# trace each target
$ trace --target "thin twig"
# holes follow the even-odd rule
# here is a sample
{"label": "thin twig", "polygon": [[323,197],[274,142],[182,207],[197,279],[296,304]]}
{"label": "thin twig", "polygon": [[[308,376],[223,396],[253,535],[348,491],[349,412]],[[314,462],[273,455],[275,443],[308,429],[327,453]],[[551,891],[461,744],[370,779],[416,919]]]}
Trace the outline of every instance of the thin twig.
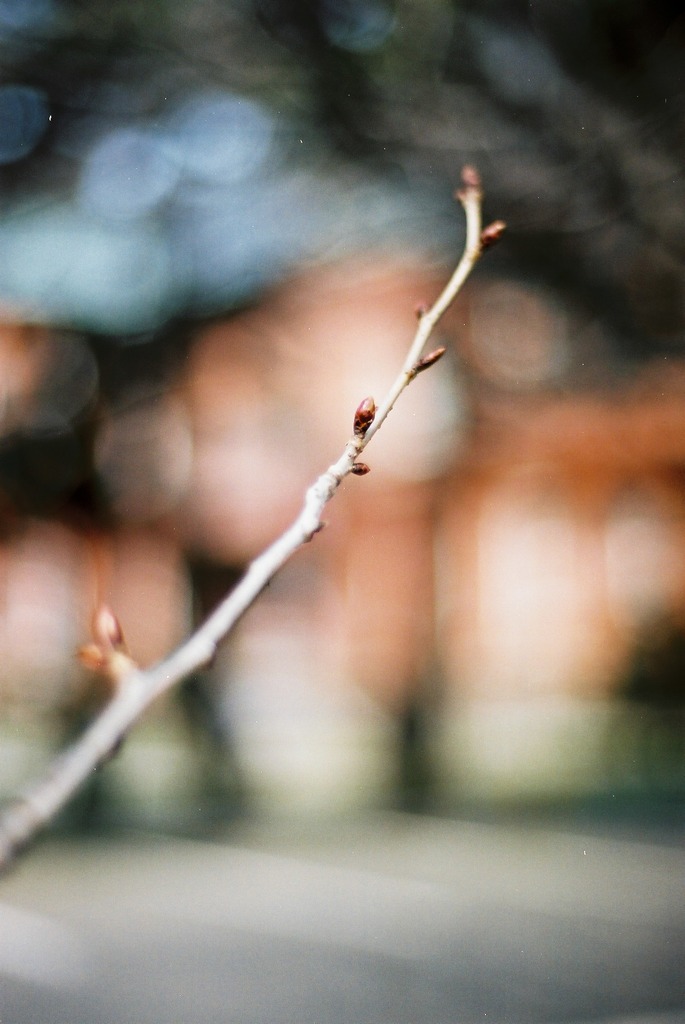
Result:
{"label": "thin twig", "polygon": [[218,646],[289,558],[323,528],[322,513],[347,474],[364,475],[369,468],[356,460],[388,416],[398,398],[415,376],[438,359],[443,350],[438,350],[421,359],[422,352],[437,323],[463,285],[489,241],[481,229],[481,191],[478,176],[472,168],[463,169],[463,187],[456,193],[466,216],[466,240],[463,254],[450,280],[434,304],[419,314],[419,325],[401,371],[377,410],[372,399],[364,399],[354,417],[354,431],[340,456],[307,490],[301,511],[287,530],[250,564],[244,577],[202,625],[179,647],[163,661],[143,671],[135,667],[125,651],[117,622],[105,611],[96,620],[95,637],[98,642],[83,649],[84,661],[109,672],[114,684],[113,697],[76,742],[52,763],[48,774],[6,809],[0,820],[0,873],[8,867],[20,851],[57,815],[92,772],[98,769],[117,749],[135,722],[155,699],[211,660]]}

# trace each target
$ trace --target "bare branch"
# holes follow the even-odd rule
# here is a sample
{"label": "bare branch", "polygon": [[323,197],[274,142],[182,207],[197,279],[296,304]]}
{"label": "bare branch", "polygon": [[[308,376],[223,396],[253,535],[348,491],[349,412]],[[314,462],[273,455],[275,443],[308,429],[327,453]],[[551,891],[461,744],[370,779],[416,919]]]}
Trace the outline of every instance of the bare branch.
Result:
{"label": "bare branch", "polygon": [[466,167],[462,173],[463,187],[454,194],[464,209],[466,220],[466,238],[463,254],[451,277],[433,305],[429,308],[421,307],[417,310],[418,328],[401,370],[385,398],[378,408],[374,421],[365,434],[364,445],[368,444],[372,437],[382,425],[402,392],[416,375],[416,367],[427,342],[440,319],[461,289],[481,255],[482,251],[481,235],[482,231],[481,209],[482,195],[479,178],[474,168]]}
{"label": "bare branch", "polygon": [[456,193],[466,216],[466,238],[464,252],[452,276],[434,304],[417,312],[419,325],[400,373],[378,408],[372,398],[363,399],[353,417],[353,433],[339,457],[308,489],[299,515],[285,532],[250,564],[244,577],[202,625],[179,647],[163,661],[145,671],[137,668],[127,655],[117,618],[107,609],[99,609],[93,624],[93,641],[79,652],[85,663],[107,675],[112,683],[112,698],[79,739],[53,763],[47,775],[8,808],[0,819],[0,872],[6,869],[25,845],[57,815],[92,772],[98,769],[117,749],[141,714],[155,699],[212,659],[218,646],[289,558],[323,528],[322,513],[347,474],[365,475],[370,467],[356,460],[392,410],[400,394],[417,375],[438,360],[445,350],[437,349],[422,358],[422,351],[440,318],[458,293],[482,253],[481,205],[482,197],[479,176],[473,168],[465,168],[462,177],[463,187]]}

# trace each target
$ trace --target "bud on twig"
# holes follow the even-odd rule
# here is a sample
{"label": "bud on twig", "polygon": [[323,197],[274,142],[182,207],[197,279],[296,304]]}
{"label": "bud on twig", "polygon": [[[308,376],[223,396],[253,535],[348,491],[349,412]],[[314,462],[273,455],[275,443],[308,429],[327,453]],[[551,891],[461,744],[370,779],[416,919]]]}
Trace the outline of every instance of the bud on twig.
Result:
{"label": "bud on twig", "polygon": [[443,356],[446,351],[446,346],[442,346],[427,354],[416,362],[412,369],[412,376],[415,376],[436,363]]}
{"label": "bud on twig", "polygon": [[93,641],[80,647],[77,652],[78,658],[87,669],[107,676],[115,682],[136,666],[129,654],[118,618],[107,605],[101,605],[94,614],[92,624]]}
{"label": "bud on twig", "polygon": [[506,228],[506,223],[500,219],[488,225],[482,232],[480,238],[481,249],[484,250],[498,242]]}
{"label": "bud on twig", "polygon": [[466,199],[469,195],[474,194],[479,198],[481,195],[481,178],[476,168],[470,165],[465,165],[462,170],[461,178],[462,182],[462,188],[456,190],[454,194],[456,198],[463,204]]}
{"label": "bud on twig", "polygon": [[89,670],[98,673],[105,671],[106,667],[107,659],[102,649],[98,644],[93,642],[80,646],[77,651],[77,656],[82,665]]}
{"label": "bud on twig", "polygon": [[355,462],[352,466],[350,470],[352,474],[359,476],[366,475],[371,471],[370,467],[366,464],[361,462]]}
{"label": "bud on twig", "polygon": [[463,185],[467,188],[473,188],[480,189],[481,185],[481,179],[478,170],[472,165],[466,165],[462,168],[462,172],[461,176]]}
{"label": "bud on twig", "polygon": [[428,305],[424,302],[421,302],[416,306],[415,311],[416,316],[419,321],[426,315],[429,309]]}
{"label": "bud on twig", "polygon": [[359,437],[363,437],[373,422],[376,414],[376,406],[373,397],[367,397],[360,403],[355,412],[353,426],[355,435]]}
{"label": "bud on twig", "polygon": [[109,606],[103,604],[95,612],[92,623],[92,632],[94,640],[104,649],[125,651],[126,646],[124,641],[122,628],[118,619]]}

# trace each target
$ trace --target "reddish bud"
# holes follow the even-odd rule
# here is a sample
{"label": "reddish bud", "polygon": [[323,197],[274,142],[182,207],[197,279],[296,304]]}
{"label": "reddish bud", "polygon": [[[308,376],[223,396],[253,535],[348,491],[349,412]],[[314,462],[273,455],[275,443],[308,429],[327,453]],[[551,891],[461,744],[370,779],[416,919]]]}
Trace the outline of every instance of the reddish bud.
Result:
{"label": "reddish bud", "polygon": [[360,462],[355,462],[351,468],[351,473],[355,475],[360,476],[368,474],[371,470],[367,464]]}
{"label": "reddish bud", "polygon": [[107,659],[100,646],[94,643],[90,643],[77,648],[77,656],[82,665],[91,671],[98,672],[102,671],[105,667]]}
{"label": "reddish bud", "polygon": [[433,365],[443,356],[446,351],[446,347],[442,346],[432,351],[417,361],[412,370],[414,376]]}
{"label": "reddish bud", "polygon": [[476,168],[470,165],[466,165],[462,170],[461,178],[462,182],[462,187],[456,190],[454,194],[455,198],[463,204],[469,196],[476,195],[479,199],[481,195],[481,181],[480,176]]}
{"label": "reddish bud", "polygon": [[471,165],[465,165],[462,170],[461,177],[463,186],[468,189],[481,189],[481,179],[479,173],[475,167]]}
{"label": "reddish bud", "polygon": [[136,666],[128,653],[119,621],[108,605],[101,605],[94,614],[92,624],[93,641],[77,649],[77,657],[85,668],[109,678],[112,682],[117,682],[130,672]]}
{"label": "reddish bud", "polygon": [[95,642],[102,648],[106,650],[125,650],[125,646],[122,629],[118,619],[109,606],[103,604],[96,611],[93,618],[92,631]]}
{"label": "reddish bud", "polygon": [[506,223],[501,220],[497,220],[486,227],[482,232],[480,238],[481,249],[485,250],[499,241],[506,228]]}
{"label": "reddish bud", "polygon": [[367,397],[360,403],[355,412],[353,426],[355,435],[363,437],[373,422],[376,414],[376,406],[373,397]]}

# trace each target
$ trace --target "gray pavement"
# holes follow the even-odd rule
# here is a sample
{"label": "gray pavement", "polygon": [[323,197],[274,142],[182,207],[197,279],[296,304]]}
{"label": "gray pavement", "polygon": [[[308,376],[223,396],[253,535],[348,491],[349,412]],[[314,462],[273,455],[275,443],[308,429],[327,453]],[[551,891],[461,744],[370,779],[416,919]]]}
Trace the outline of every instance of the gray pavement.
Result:
{"label": "gray pavement", "polygon": [[685,850],[678,847],[542,828],[514,827],[385,815],[307,836],[295,830],[244,830],[225,843],[165,839],[94,844],[47,844],[30,854],[0,886],[0,1024],[186,1024],[426,1024],[608,1022],[615,1024],[685,1024]]}

